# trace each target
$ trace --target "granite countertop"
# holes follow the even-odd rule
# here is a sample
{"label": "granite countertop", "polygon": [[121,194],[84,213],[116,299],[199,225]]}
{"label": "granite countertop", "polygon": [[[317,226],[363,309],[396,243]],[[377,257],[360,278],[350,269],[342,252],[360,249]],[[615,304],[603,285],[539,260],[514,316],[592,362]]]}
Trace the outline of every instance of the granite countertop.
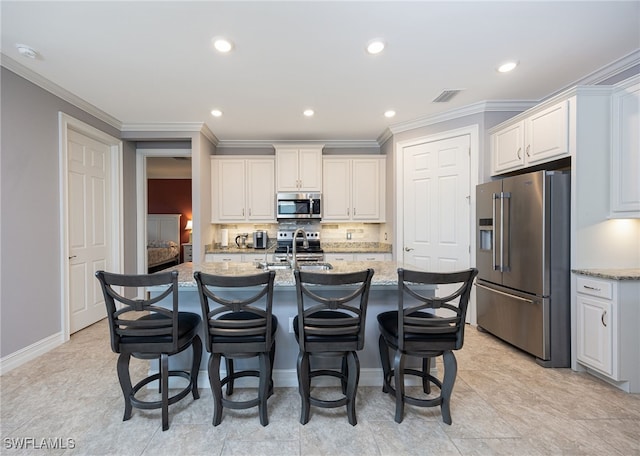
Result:
{"label": "granite countertop", "polygon": [[[231,276],[255,274],[262,271],[255,262],[214,262],[196,263],[186,262],[162,271],[171,271],[175,270],[179,272],[179,287],[197,287],[193,275],[193,271],[201,271],[205,273]],[[374,275],[372,279],[372,286],[397,286],[397,269],[404,266],[408,269],[419,270],[419,268],[394,261],[379,261],[375,262],[365,261],[341,261],[332,263],[333,269],[322,272],[329,273],[338,273],[351,272],[370,268],[374,269]],[[288,269],[276,270],[275,287],[296,286],[292,270]]]}
{"label": "granite countertop", "polygon": [[640,268],[629,268],[625,269],[572,269],[572,272],[583,275],[594,277],[615,280],[640,280]]}
{"label": "granite countertop", "polygon": [[[392,253],[392,245],[383,243],[373,242],[359,242],[323,242],[322,247],[325,253]],[[260,254],[264,254],[266,249],[261,249],[247,248],[241,249],[234,245],[226,248],[222,248],[217,245],[210,244],[205,246],[205,253],[208,254]],[[276,245],[270,243],[268,251],[271,253]]]}

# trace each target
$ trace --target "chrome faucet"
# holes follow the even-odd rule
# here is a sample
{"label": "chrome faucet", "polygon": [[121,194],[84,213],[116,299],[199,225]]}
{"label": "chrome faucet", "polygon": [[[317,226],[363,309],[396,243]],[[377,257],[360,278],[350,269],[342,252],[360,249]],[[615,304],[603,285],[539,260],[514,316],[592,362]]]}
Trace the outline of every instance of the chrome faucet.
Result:
{"label": "chrome faucet", "polygon": [[303,246],[305,249],[309,247],[309,244],[305,230],[301,228],[297,228],[293,234],[293,244],[292,242],[293,249],[291,265],[292,269],[297,269],[297,239],[298,233],[302,233],[303,237]]}

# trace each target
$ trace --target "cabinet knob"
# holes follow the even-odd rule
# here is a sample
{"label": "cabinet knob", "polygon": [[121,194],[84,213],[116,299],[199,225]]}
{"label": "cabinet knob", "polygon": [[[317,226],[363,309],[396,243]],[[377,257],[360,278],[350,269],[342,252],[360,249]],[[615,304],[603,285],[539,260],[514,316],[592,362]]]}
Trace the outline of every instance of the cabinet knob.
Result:
{"label": "cabinet knob", "polygon": [[605,321],[605,319],[607,312],[605,309],[602,313],[601,318],[602,325],[605,327],[607,327],[607,325]]}

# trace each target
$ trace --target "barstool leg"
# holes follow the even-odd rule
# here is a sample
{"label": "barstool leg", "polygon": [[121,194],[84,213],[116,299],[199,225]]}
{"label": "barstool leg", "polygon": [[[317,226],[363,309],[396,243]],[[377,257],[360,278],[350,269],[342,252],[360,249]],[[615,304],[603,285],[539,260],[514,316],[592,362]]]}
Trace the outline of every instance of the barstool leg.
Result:
{"label": "barstool leg", "polygon": [[299,387],[299,393],[301,397],[301,414],[300,423],[304,425],[309,421],[310,409],[310,375],[309,354],[305,352],[300,351],[297,362],[297,367]]}
{"label": "barstool leg", "polygon": [[390,392],[389,384],[391,367],[389,357],[389,350],[384,338],[381,334],[379,337],[379,349],[381,362],[383,370],[383,388],[382,390],[385,394]]}
{"label": "barstool leg", "polygon": [[430,394],[431,390],[429,377],[430,373],[431,358],[422,358],[422,380],[423,390],[425,394]]}
{"label": "barstool leg", "polygon": [[259,405],[258,403],[259,410],[260,422],[262,426],[268,426],[267,399],[269,395],[270,378],[269,374],[271,370],[270,365],[270,358],[268,353],[259,353],[259,388],[258,395]]}
{"label": "barstool leg", "polygon": [[354,350],[346,354],[347,372],[347,385],[346,390],[348,421],[353,426],[357,425],[356,414],[356,398],[357,388],[359,381],[359,375],[360,369],[358,356]]}
{"label": "barstool leg", "polygon": [[165,431],[169,429],[168,416],[168,404],[169,394],[168,381],[169,377],[168,368],[168,363],[169,355],[165,353],[161,353],[161,370],[160,374],[161,378],[161,385],[162,391],[161,395],[162,405],[162,430]]}
{"label": "barstool leg", "polygon": [[222,416],[222,388],[220,378],[220,371],[221,355],[218,353],[211,353],[208,365],[208,373],[211,391],[212,391],[214,400],[214,414],[212,423],[215,427],[220,424]]}
{"label": "barstool leg", "polygon": [[396,349],[394,361],[394,373],[395,391],[396,407],[395,420],[397,423],[401,423],[403,419],[404,409],[404,398],[405,394],[404,377],[404,371],[405,359],[403,354],[398,350]]}
{"label": "barstool leg", "polygon": [[441,409],[444,423],[451,425],[452,422],[450,410],[450,400],[457,373],[457,362],[453,352],[449,350],[444,352],[443,356],[444,364],[444,379],[443,377],[441,396],[442,398]]}
{"label": "barstool leg", "polygon": [[269,353],[270,364],[269,375],[269,390],[268,397],[271,397],[273,394],[273,390],[274,386],[273,381],[273,369],[275,357],[275,347],[276,349],[275,343],[272,343],[272,345],[271,349]]}
{"label": "barstool leg", "polygon": [[131,355],[129,354],[121,353],[118,358],[117,365],[117,371],[120,385],[124,396],[125,408],[123,419],[124,422],[131,418],[132,410],[131,396],[133,389],[130,376],[129,367]]}
{"label": "barstool leg", "polygon": [[234,384],[234,363],[232,358],[229,358],[225,356],[225,361],[227,374],[227,378],[229,378],[229,381],[227,383],[227,395],[231,395],[233,394]]}
{"label": "barstool leg", "polygon": [[190,374],[192,386],[192,393],[194,400],[199,399],[198,382],[198,378],[202,355],[202,343],[200,337],[196,335],[193,340],[192,345],[193,357],[192,362],[192,366]]}

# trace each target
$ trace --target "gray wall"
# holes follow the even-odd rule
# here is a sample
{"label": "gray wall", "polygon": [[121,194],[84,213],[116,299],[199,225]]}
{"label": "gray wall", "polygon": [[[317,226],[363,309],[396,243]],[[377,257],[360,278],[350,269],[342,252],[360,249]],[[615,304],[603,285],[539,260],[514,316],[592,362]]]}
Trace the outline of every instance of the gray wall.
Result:
{"label": "gray wall", "polygon": [[[58,112],[63,112],[117,138],[121,133],[116,129],[2,67],[1,72],[1,106],[0,203],[1,213],[0,256],[0,358],[62,331],[61,313],[60,256],[59,240],[60,236],[59,149]],[[135,259],[135,152],[129,143],[124,145],[124,179],[125,267],[134,271]]]}

